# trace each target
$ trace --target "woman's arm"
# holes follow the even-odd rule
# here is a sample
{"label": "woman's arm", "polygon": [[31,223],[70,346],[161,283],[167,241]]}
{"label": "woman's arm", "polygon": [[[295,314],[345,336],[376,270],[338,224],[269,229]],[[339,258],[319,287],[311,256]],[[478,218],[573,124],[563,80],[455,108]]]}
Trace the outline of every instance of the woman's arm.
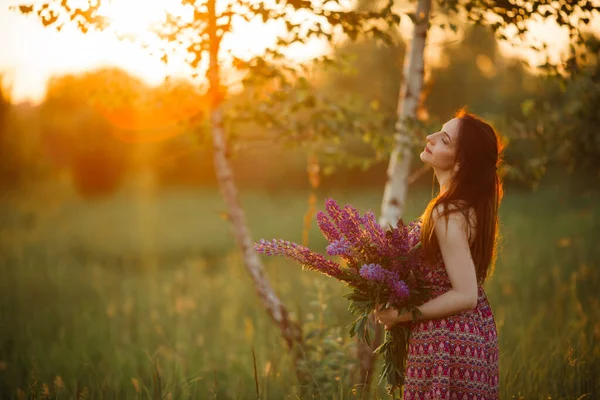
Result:
{"label": "woman's arm", "polygon": [[[440,214],[434,211],[434,218],[435,222],[434,229],[445,265],[452,287],[449,291],[417,307],[421,313],[420,319],[428,319],[445,317],[466,310],[472,309],[477,305],[478,289],[475,266],[471,254],[468,239],[468,225],[465,216],[460,211],[449,214],[447,222],[445,217],[437,217],[435,214]],[[398,316],[398,312],[391,307],[381,312],[375,313],[379,320],[386,325],[387,330],[396,323],[410,321],[413,317],[409,312]]]}

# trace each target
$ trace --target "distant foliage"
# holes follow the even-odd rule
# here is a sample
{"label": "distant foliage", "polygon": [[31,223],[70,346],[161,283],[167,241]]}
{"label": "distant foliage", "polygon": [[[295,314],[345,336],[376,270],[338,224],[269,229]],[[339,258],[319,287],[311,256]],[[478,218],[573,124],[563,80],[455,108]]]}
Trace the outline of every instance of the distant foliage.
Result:
{"label": "distant foliage", "polygon": [[16,170],[16,162],[13,149],[14,145],[14,138],[10,136],[8,120],[11,104],[5,89],[2,84],[4,82],[0,78],[0,161],[0,192],[2,192],[15,184],[16,176],[14,173]]}
{"label": "distant foliage", "polygon": [[[128,162],[125,145],[113,137],[114,128],[87,99],[87,94],[94,91],[93,80],[89,80],[84,76],[74,76],[69,75],[50,80],[45,101],[40,107],[41,135],[44,151],[58,170],[64,169],[70,172],[75,187],[80,194],[86,197],[94,197],[112,193],[119,185],[125,175]],[[132,78],[125,82],[133,82]]]}
{"label": "distant foliage", "polygon": [[[37,179],[43,174],[42,167],[43,162],[40,158],[36,128],[28,106],[15,106],[11,100],[8,87],[4,85],[4,81],[0,75],[0,194],[16,192],[22,189],[30,182]],[[28,120],[28,125],[23,125],[22,120]]]}
{"label": "distant foliage", "polygon": [[[117,68],[105,68],[81,74],[56,77],[49,82],[45,99],[39,108],[41,139],[45,153],[57,171],[64,170],[68,171],[78,192],[85,197],[95,197],[110,194],[120,187],[126,178],[141,171],[153,171],[161,178],[165,168],[169,167],[173,158],[181,157],[182,152],[194,151],[197,147],[194,139],[189,140],[188,133],[194,133],[194,125],[202,115],[205,104],[202,96],[189,82],[169,81],[157,87],[150,87],[138,79]],[[178,172],[185,176],[185,171]]]}
{"label": "distant foliage", "polygon": [[426,85],[426,96],[424,104],[430,118],[441,121],[448,119],[461,107],[466,105],[474,113],[485,115],[501,115],[514,117],[520,115],[520,103],[532,95],[536,88],[537,77],[526,70],[522,60],[508,57],[500,52],[497,41],[489,30],[479,25],[465,29],[464,37],[458,42],[441,46],[441,65],[433,66]]}
{"label": "distant foliage", "polygon": [[563,167],[569,172],[600,178],[600,37],[590,37],[582,49],[588,57],[585,65],[573,65],[571,69],[567,69],[565,75],[553,75],[547,78],[547,92],[535,97],[523,103],[522,107],[524,118],[523,128],[527,136],[538,143],[538,155],[531,160],[542,172],[552,165]]}

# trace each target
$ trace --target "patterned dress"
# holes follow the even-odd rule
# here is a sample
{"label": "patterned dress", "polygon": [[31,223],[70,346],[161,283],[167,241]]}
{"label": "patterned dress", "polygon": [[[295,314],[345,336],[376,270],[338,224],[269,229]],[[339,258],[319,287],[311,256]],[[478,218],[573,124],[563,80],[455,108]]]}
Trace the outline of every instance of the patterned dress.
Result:
{"label": "patterned dress", "polygon": [[[498,340],[495,320],[483,288],[479,285],[477,306],[472,310],[465,311],[442,318],[416,321],[411,327],[403,400],[499,400],[499,375]],[[451,286],[440,252],[434,265],[426,262],[423,252],[419,249],[417,254],[418,260],[418,268],[433,291],[432,295],[436,297],[449,290]],[[411,232],[411,238],[415,243],[420,239],[421,220],[417,220]]]}

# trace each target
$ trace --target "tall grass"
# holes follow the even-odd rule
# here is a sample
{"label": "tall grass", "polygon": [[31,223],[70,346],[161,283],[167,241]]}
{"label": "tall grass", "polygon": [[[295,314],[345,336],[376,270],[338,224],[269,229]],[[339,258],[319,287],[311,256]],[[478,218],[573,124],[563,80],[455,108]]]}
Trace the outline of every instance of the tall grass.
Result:
{"label": "tall grass", "polygon": [[[228,229],[224,206],[216,193],[180,191],[137,198],[123,192],[107,200],[84,203],[72,198],[50,213],[21,218],[6,206],[2,214],[3,241],[0,258],[0,398],[113,398],[252,399],[297,399],[301,392],[282,339],[259,303]],[[545,188],[536,193],[508,193],[501,214],[503,242],[494,277],[485,285],[500,333],[502,399],[593,399],[600,395],[600,195],[597,191],[573,197],[555,188]],[[355,365],[352,340],[347,339],[347,326],[351,320],[343,297],[343,285],[279,259],[265,259],[269,279],[305,330],[309,351],[306,365],[312,377],[311,398],[357,399],[360,392],[350,384]],[[307,206],[305,193],[272,195],[252,193],[242,197],[255,238],[283,237],[300,242],[302,237],[302,218]],[[327,193],[341,202],[350,202],[362,210],[378,210],[381,193]],[[414,219],[426,204],[428,193],[412,193],[406,219]],[[311,247],[321,251],[325,243],[313,223],[309,238]],[[384,389],[380,386],[371,398],[386,398]]]}

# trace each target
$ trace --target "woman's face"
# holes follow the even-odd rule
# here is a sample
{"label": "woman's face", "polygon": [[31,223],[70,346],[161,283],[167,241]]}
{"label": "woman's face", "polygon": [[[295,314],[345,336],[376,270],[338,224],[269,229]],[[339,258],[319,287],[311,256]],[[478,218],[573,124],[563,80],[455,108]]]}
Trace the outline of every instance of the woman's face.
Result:
{"label": "woman's face", "polygon": [[427,143],[424,150],[420,155],[420,159],[425,163],[429,164],[435,169],[443,171],[451,170],[455,166],[456,154],[456,148],[458,139],[459,119],[454,118],[444,124],[441,130],[426,137]]}

